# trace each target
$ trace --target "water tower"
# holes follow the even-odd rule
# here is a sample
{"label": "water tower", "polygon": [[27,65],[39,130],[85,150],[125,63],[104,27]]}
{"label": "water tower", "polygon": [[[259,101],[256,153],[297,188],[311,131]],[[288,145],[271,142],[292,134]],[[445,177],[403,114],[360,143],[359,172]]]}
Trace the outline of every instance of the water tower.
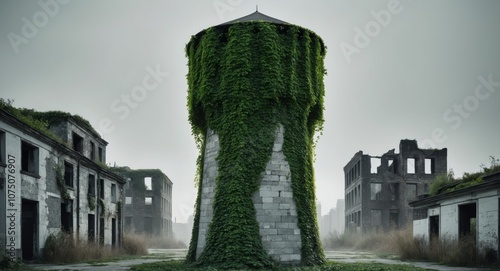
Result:
{"label": "water tower", "polygon": [[325,262],[318,232],[313,165],[314,135],[322,128],[324,87],[323,83],[325,47],[321,38],[312,31],[265,15],[256,11],[250,15],[203,30],[192,37],[186,47],[189,70],[187,75],[189,120],[200,151],[198,162],[198,195],[196,203],[194,225],[187,260],[201,266],[221,266],[235,268],[259,268],[269,266],[274,263],[316,265]]}

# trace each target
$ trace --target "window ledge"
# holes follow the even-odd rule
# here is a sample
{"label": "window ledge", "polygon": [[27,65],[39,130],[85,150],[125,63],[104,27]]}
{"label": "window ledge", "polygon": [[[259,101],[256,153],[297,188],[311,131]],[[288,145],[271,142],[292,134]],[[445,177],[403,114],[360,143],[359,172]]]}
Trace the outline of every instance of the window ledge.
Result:
{"label": "window ledge", "polygon": [[36,173],[30,172],[23,170],[21,170],[20,173],[24,175],[26,175],[39,179],[42,177]]}

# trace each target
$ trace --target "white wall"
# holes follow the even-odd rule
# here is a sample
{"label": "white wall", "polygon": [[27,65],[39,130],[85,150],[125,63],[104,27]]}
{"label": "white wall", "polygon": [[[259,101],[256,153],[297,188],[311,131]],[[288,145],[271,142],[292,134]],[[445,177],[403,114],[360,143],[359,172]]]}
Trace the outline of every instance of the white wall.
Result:
{"label": "white wall", "polygon": [[429,241],[429,236],[428,238],[429,232],[429,225],[428,218],[424,218],[426,219],[414,220],[413,223],[413,237],[423,237],[425,240]]}
{"label": "white wall", "polygon": [[480,249],[490,248],[494,249],[498,251],[498,239],[499,235],[498,231],[499,215],[499,195],[491,195],[486,198],[482,198],[478,200],[478,205],[479,205],[477,217],[478,225],[478,243]]}
{"label": "white wall", "polygon": [[439,228],[440,233],[440,237],[447,237],[453,239],[457,239],[459,234],[458,233],[458,206],[455,204],[451,204],[453,205],[442,206],[440,211],[441,215],[440,220],[440,230]]}

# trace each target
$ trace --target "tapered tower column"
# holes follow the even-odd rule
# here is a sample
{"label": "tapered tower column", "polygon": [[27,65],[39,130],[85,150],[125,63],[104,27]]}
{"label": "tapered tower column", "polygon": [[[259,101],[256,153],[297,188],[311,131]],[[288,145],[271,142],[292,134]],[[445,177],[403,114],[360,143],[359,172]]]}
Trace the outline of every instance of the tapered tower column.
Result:
{"label": "tapered tower column", "polygon": [[324,259],[319,238],[315,206],[315,193],[313,167],[313,149],[314,133],[322,129],[324,88],[323,84],[325,47],[320,37],[311,31],[256,12],[242,18],[206,29],[193,36],[186,47],[186,54],[189,60],[188,91],[189,120],[200,150],[198,162],[198,193],[192,237],[187,258],[190,262],[205,266],[220,266],[238,268],[256,268],[270,266],[274,262],[311,265],[322,264]]}

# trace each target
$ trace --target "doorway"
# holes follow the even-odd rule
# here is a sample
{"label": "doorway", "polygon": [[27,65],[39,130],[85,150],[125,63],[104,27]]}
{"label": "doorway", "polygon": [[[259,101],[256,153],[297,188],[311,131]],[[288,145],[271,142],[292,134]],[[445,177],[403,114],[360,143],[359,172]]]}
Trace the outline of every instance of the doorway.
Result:
{"label": "doorway", "polygon": [[22,199],[21,214],[21,240],[22,258],[25,260],[33,260],[37,252],[37,236],[38,228],[37,230],[38,220],[38,211],[37,213],[38,202],[24,199]]}

